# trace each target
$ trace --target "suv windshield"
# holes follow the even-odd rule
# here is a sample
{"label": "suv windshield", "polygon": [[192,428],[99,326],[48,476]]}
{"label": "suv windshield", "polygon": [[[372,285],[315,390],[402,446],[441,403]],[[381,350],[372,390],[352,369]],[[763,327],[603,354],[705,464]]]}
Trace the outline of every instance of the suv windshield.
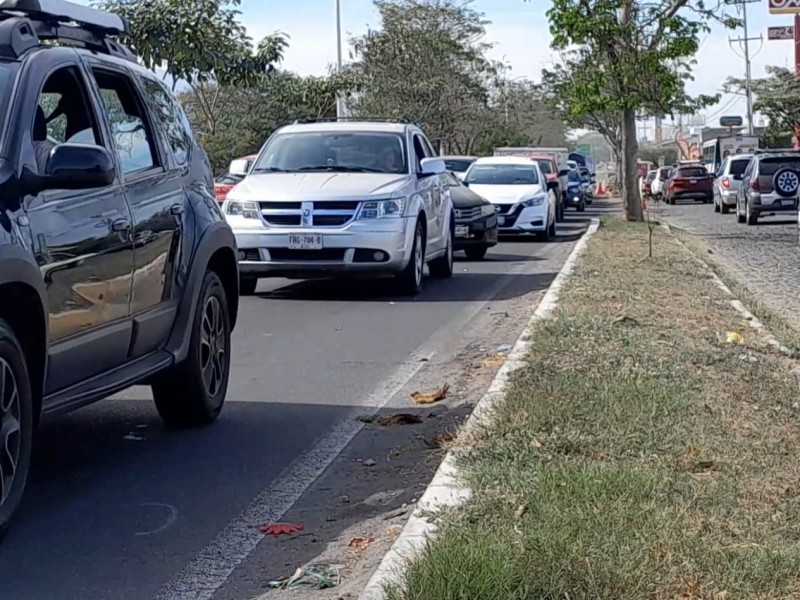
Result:
{"label": "suv windshield", "polygon": [[471,184],[506,185],[535,185],[539,183],[538,177],[536,169],[532,166],[512,164],[483,164],[479,165],[473,165],[468,172],[465,182]]}
{"label": "suv windshield", "polygon": [[730,175],[739,175],[743,174],[747,167],[750,162],[748,158],[747,160],[736,160],[732,161],[730,165],[729,170]]}
{"label": "suv windshield", "polygon": [[796,169],[800,168],[800,156],[796,157],[785,157],[765,159],[762,160],[759,166],[759,176],[772,176],[781,168],[791,168]]}
{"label": "suv windshield", "polygon": [[317,131],[297,133],[280,133],[271,139],[258,159],[251,172],[363,172],[399,174],[408,172],[404,138],[399,134],[374,132],[330,132]]}
{"label": "suv windshield", "polygon": [[552,161],[544,159],[540,160],[537,160],[538,166],[539,164],[540,169],[545,176],[556,173],[555,172]]}
{"label": "suv windshield", "polygon": [[707,170],[702,167],[684,167],[678,169],[676,175],[678,177],[704,177],[708,175]]}
{"label": "suv windshield", "polygon": [[465,172],[474,161],[473,159],[445,159],[445,166],[448,171],[459,172]]}

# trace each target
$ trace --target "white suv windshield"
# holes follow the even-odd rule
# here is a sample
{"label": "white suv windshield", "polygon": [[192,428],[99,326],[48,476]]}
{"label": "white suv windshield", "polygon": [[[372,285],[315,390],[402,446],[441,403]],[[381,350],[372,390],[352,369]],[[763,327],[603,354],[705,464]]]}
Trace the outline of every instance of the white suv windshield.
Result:
{"label": "white suv windshield", "polygon": [[505,164],[483,164],[481,165],[473,165],[468,172],[466,177],[465,182],[470,184],[509,185],[535,185],[539,183],[538,175],[535,168],[527,165]]}
{"label": "white suv windshield", "polygon": [[254,165],[251,173],[268,172],[365,172],[402,174],[408,172],[404,139],[399,134],[368,132],[319,132],[281,133],[272,138]]}

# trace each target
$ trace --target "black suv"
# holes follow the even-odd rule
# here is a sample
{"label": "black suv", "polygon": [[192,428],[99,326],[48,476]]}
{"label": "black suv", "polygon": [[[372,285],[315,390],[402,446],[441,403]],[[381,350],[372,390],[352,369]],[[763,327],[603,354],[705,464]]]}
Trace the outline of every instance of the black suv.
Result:
{"label": "black suv", "polygon": [[76,409],[135,384],[150,384],[158,412],[169,426],[192,426],[212,422],[222,409],[229,377],[230,336],[238,311],[238,274],[236,241],[215,200],[211,168],[205,152],[196,144],[184,112],[167,87],[153,74],[139,66],[130,51],[108,37],[125,33],[127,25],[121,17],[60,0],[3,0],[0,9],[0,203],[0,533],[19,505],[29,468],[33,436],[40,415]]}

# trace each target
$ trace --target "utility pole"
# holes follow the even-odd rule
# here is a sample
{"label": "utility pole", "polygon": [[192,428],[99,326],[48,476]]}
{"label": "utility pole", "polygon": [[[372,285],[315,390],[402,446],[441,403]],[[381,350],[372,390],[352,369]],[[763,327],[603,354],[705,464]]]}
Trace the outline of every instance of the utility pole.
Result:
{"label": "utility pole", "polygon": [[[341,15],[341,0],[335,0],[336,33],[337,57],[337,74],[340,74],[342,70],[342,66]],[[337,120],[344,116],[344,111],[343,100],[341,94],[337,93],[336,102],[336,112]]]}
{"label": "utility pole", "polygon": [[753,108],[751,84],[751,64],[749,46],[749,41],[758,41],[763,43],[763,35],[759,34],[759,37],[748,37],[747,4],[761,1],[759,0],[725,0],[727,4],[732,4],[736,6],[738,10],[741,6],[744,37],[733,39],[729,38],[729,43],[732,47],[734,43],[738,43],[743,44],[745,67],[745,91],[747,106],[747,132],[752,135],[754,131],[753,127]]}

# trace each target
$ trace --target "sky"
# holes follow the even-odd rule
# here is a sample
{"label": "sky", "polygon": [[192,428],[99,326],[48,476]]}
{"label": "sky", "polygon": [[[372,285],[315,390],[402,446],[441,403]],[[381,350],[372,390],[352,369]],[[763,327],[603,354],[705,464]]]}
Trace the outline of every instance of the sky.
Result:
{"label": "sky", "polygon": [[[327,73],[336,60],[335,0],[242,0],[240,10],[249,34],[256,40],[276,31],[282,31],[290,37],[283,67],[305,75],[319,75]],[[487,27],[487,41],[493,43],[492,57],[509,64],[512,77],[537,79],[543,69],[559,58],[549,49],[551,39],[546,13],[551,3],[546,0],[474,0],[473,7],[482,12],[491,23]],[[745,68],[741,44],[729,44],[729,38],[743,37],[742,29],[733,32],[716,25],[702,41],[694,72],[695,80],[689,84],[689,93],[719,93],[726,76],[744,77]],[[763,41],[751,41],[752,77],[763,77],[766,65],[793,66],[793,41],[767,41],[767,26],[792,25],[792,15],[768,15],[766,2],[757,1],[747,5],[749,37],[763,36]],[[342,13],[343,56],[346,63],[348,57],[348,38],[379,26],[377,15],[371,0],[340,0]],[[715,125],[721,115],[746,115],[744,96],[723,94],[719,103],[705,111],[710,125]]]}

